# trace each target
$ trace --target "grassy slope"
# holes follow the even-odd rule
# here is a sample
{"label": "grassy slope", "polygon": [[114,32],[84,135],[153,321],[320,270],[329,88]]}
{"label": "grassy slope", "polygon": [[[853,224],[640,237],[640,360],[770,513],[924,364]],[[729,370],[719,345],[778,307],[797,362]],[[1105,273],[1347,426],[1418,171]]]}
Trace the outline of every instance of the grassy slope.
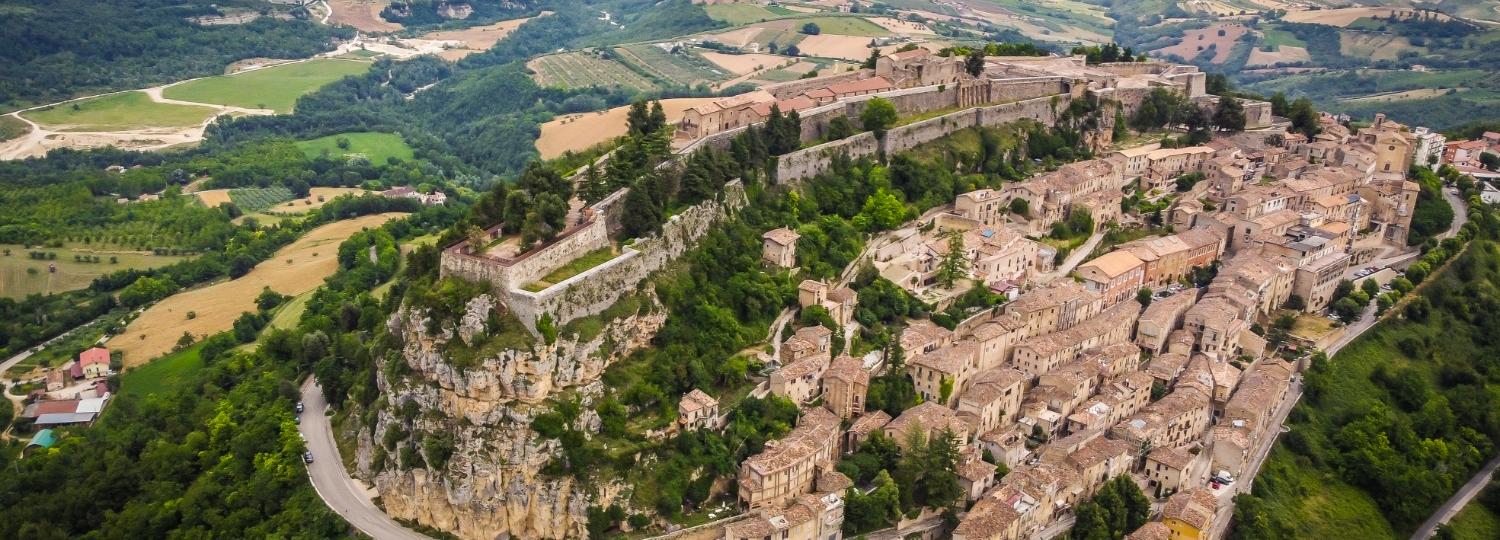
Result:
{"label": "grassy slope", "polygon": [[[352,132],[296,142],[296,146],[310,158],[316,157],[327,151],[330,156],[346,156],[352,154],[362,154],[375,164],[385,164],[388,158],[393,157],[406,161],[412,160],[414,156],[413,150],[399,135],[375,132]],[[347,149],[339,148],[337,144],[339,138],[347,139],[350,143]]]}
{"label": "grassy slope", "polygon": [[10,140],[24,135],[30,131],[29,125],[22,121],[10,116],[0,116],[0,141]]}
{"label": "grassy slope", "polygon": [[204,365],[199,355],[201,343],[161,357],[147,364],[128,370],[122,375],[121,393],[144,395],[168,392],[176,389],[184,382],[190,380],[199,371],[203,369]]}
{"label": "grassy slope", "polygon": [[[30,294],[50,294],[85,288],[96,278],[105,274],[129,268],[144,269],[164,266],[180,261],[182,257],[135,252],[120,253],[94,252],[87,251],[88,247],[77,243],[69,242],[62,248],[27,248],[14,244],[0,244],[0,248],[9,249],[11,253],[7,256],[0,256],[0,298],[20,299]],[[56,260],[32,260],[27,254],[32,251],[40,251],[57,254]],[[75,262],[74,255],[100,256],[101,262],[95,263]],[[49,265],[56,265],[56,273],[49,273]],[[116,257],[117,263],[110,263],[110,257]],[[27,269],[35,269],[36,273],[29,273]]]}
{"label": "grassy slope", "polygon": [[160,127],[184,127],[200,124],[214,113],[213,108],[153,102],[144,92],[129,91],[120,93],[63,104],[54,107],[21,113],[28,119],[48,127],[65,131],[106,131]]}
{"label": "grassy slope", "polygon": [[1500,516],[1476,500],[1467,505],[1447,524],[1457,540],[1492,540],[1500,537]]}
{"label": "grassy slope", "polygon": [[362,74],[369,69],[370,63],[350,60],[330,59],[319,59],[272,67],[231,75],[205,78],[164,89],[163,96],[171,99],[252,108],[270,108],[279,113],[290,113],[299,97],[346,76]]}
{"label": "grassy slope", "polygon": [[[1435,396],[1441,391],[1436,382],[1437,364],[1412,360],[1401,352],[1398,342],[1415,339],[1429,344],[1434,357],[1449,360],[1475,357],[1476,327],[1436,307],[1424,323],[1388,318],[1357,339],[1330,361],[1329,387],[1316,403],[1304,397],[1288,419],[1289,430],[1315,434],[1336,429],[1379,402],[1394,409],[1389,392],[1372,379],[1372,374],[1383,368],[1392,372],[1410,366],[1428,375],[1421,380]],[[1257,479],[1255,490],[1276,520],[1290,527],[1294,538],[1403,538],[1415,524],[1399,527],[1391,522],[1370,494],[1344,481],[1332,463],[1314,460],[1290,449],[1285,436],[1278,443]],[[1451,269],[1423,290],[1424,296],[1440,286],[1455,294],[1460,280]],[[1464,256],[1476,256],[1476,248]],[[1490,392],[1500,391],[1491,383]],[[1467,480],[1465,475],[1457,484]]]}

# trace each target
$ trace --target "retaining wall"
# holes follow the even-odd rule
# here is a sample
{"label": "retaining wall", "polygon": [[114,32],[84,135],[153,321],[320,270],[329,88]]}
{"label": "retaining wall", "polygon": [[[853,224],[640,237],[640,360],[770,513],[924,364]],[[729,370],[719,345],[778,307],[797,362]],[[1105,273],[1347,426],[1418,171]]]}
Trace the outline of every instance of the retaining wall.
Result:
{"label": "retaining wall", "polygon": [[690,248],[716,224],[746,203],[744,187],[738,180],[726,184],[721,200],[704,201],[669,219],[659,235],[640,239],[622,250],[622,254],[602,264],[538,292],[533,292],[512,288],[507,290],[506,306],[531,330],[536,331],[535,323],[544,313],[550,314],[555,324],[560,326],[572,320],[601,313],[626,294],[636,290],[650,274],[665,266]]}

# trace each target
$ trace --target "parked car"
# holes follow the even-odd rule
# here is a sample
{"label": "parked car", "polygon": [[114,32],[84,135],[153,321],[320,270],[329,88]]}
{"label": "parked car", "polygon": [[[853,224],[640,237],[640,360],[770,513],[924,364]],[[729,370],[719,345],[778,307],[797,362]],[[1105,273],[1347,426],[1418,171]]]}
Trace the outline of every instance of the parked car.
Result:
{"label": "parked car", "polygon": [[306,451],[303,456],[304,462],[309,464],[313,463],[314,459],[312,454],[310,451]]}
{"label": "parked car", "polygon": [[299,402],[295,404],[295,409],[297,413],[302,413],[304,410],[304,406],[303,402]]}

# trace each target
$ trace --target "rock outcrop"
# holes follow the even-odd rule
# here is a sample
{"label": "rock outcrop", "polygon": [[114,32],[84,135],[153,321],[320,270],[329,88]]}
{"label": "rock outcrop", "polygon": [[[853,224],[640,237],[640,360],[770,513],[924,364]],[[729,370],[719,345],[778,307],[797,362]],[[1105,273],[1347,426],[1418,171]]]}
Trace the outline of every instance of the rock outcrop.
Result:
{"label": "rock outcrop", "polygon": [[[363,416],[365,425],[358,428],[357,472],[374,483],[387,514],[443,530],[465,539],[521,538],[526,539],[585,537],[588,507],[615,504],[625,487],[617,484],[583,484],[569,477],[543,474],[542,470],[560,453],[557,441],[541,437],[529,427],[534,416],[552,410],[546,400],[565,389],[582,401],[584,412],[573,427],[596,433],[600,421],[590,405],[604,390],[599,378],[610,363],[651,340],[666,318],[650,291],[641,295],[649,307],[613,320],[602,320],[590,336],[563,335],[554,343],[486,348],[492,310],[503,309],[486,293],[467,301],[463,316],[441,328],[435,328],[424,309],[400,308],[386,325],[399,344],[396,369],[382,369],[376,378],[383,397]],[[432,447],[448,445],[450,457],[439,470],[430,468]],[[465,367],[451,364],[454,346],[473,354]],[[424,446],[425,438],[435,438],[443,442]]]}

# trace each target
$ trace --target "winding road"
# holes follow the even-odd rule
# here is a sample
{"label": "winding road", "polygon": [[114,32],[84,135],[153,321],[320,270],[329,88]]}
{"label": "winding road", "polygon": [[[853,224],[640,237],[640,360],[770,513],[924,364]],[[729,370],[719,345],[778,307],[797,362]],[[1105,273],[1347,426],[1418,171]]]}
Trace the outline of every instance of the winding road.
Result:
{"label": "winding road", "polygon": [[1424,540],[1433,536],[1437,528],[1450,520],[1486,486],[1500,466],[1500,456],[1497,456],[1480,469],[1463,487],[1435,511],[1433,515],[1411,536],[1411,540]]}
{"label": "winding road", "polygon": [[350,478],[342,463],[327,414],[327,406],[321,389],[310,376],[301,387],[301,395],[305,410],[298,428],[315,460],[308,467],[309,477],[316,491],[325,504],[358,530],[377,540],[430,540],[430,538],[408,529],[396,522],[374,505],[363,487]]}

